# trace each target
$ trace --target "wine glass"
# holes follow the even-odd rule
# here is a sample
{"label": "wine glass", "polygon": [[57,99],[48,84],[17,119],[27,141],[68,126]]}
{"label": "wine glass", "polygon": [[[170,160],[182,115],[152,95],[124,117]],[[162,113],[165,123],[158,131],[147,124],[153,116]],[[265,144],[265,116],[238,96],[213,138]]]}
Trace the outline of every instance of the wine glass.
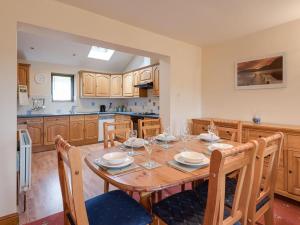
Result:
{"label": "wine glass", "polygon": [[208,124],[208,132],[210,136],[210,144],[212,144],[213,143],[215,138],[214,137],[216,134],[217,136],[217,128],[214,124],[210,124],[209,126]]}
{"label": "wine glass", "polygon": [[181,151],[187,151],[186,144],[187,140],[188,142],[188,137],[189,133],[187,127],[184,126],[183,128],[182,126],[180,137],[183,144],[183,150]]}
{"label": "wine glass", "polygon": [[154,137],[146,137],[144,141],[144,147],[148,154],[148,157],[146,165],[150,170],[153,166],[153,164],[151,160],[151,156],[153,148],[154,141]]}
{"label": "wine glass", "polygon": [[134,149],[133,147],[137,137],[137,130],[131,130],[129,133],[129,138],[131,146],[131,152],[128,153],[129,156],[134,156]]}
{"label": "wine glass", "polygon": [[168,149],[169,148],[168,139],[168,138],[170,134],[170,128],[169,127],[165,127],[163,134],[164,138],[164,144],[162,146],[163,148]]}

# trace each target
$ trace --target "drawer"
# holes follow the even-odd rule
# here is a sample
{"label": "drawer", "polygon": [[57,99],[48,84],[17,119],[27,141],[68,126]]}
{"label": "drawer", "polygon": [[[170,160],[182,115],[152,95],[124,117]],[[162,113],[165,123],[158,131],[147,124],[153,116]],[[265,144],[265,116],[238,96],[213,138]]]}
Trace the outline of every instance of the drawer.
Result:
{"label": "drawer", "polygon": [[300,135],[292,135],[288,134],[287,137],[287,147],[290,148],[296,149],[298,148],[300,152]]}
{"label": "drawer", "polygon": [[131,117],[126,115],[115,115],[115,120],[118,121],[130,121],[131,119]]}
{"label": "drawer", "polygon": [[17,123],[19,124],[28,123],[26,124],[31,123],[43,123],[43,117],[39,117],[37,118],[18,118]]}
{"label": "drawer", "polygon": [[84,116],[82,115],[78,115],[74,116],[70,116],[70,120],[71,122],[74,121],[84,121]]}
{"label": "drawer", "polygon": [[99,116],[97,115],[85,115],[84,118],[86,120],[98,120],[99,118]]}
{"label": "drawer", "polygon": [[46,122],[59,121],[63,121],[61,122],[65,121],[67,122],[68,120],[69,122],[69,116],[55,116],[51,117],[45,117],[44,120]]}
{"label": "drawer", "polygon": [[249,135],[248,139],[249,141],[253,139],[259,139],[257,138],[267,137],[272,135],[276,132],[271,132],[256,130],[249,130]]}

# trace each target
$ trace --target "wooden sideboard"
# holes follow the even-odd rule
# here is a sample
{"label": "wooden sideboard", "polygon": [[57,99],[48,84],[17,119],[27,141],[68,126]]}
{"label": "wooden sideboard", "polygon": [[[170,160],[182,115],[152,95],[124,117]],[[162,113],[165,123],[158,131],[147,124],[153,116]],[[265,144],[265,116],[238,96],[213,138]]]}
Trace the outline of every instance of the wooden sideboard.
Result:
{"label": "wooden sideboard", "polygon": [[[278,170],[276,185],[276,193],[283,196],[293,199],[300,202],[300,126],[286,125],[266,123],[259,124],[255,124],[251,122],[242,121],[242,142],[246,142],[250,140],[268,136],[280,131],[284,133],[284,145],[282,153],[280,156],[280,162]],[[192,119],[192,130],[193,134],[197,135],[204,132],[207,132],[207,126],[210,122],[212,118],[202,118],[198,119]],[[234,127],[234,123],[230,124],[230,120],[224,120],[224,126],[230,127],[230,126]],[[221,138],[225,138],[227,137],[222,137],[220,134]]]}

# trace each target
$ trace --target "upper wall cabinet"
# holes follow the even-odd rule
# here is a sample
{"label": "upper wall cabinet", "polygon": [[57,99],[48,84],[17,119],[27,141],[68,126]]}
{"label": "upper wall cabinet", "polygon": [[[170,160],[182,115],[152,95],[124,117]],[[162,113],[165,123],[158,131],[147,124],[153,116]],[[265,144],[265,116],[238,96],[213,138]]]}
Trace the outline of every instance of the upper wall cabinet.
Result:
{"label": "upper wall cabinet", "polygon": [[121,97],[122,95],[122,75],[111,75],[111,97]]}
{"label": "upper wall cabinet", "polygon": [[134,87],[134,86],[138,84],[139,80],[139,71],[134,71],[136,72],[133,72],[133,96],[135,97],[139,97],[140,95],[140,89],[136,87]]}
{"label": "upper wall cabinet", "polygon": [[29,64],[25,64],[19,63],[18,65],[18,69],[17,84],[20,85],[26,85],[28,90],[29,93],[29,74],[30,66]]}
{"label": "upper wall cabinet", "polygon": [[96,74],[96,96],[99,97],[109,97],[110,95],[110,75],[102,74]]}
{"label": "upper wall cabinet", "polygon": [[133,78],[133,73],[131,72],[132,73],[127,73],[123,75],[123,96],[128,97],[132,97],[133,95],[134,89],[133,91],[133,87],[134,81],[133,83],[134,76]]}
{"label": "upper wall cabinet", "polygon": [[96,75],[93,73],[86,72],[82,72],[80,75],[81,91],[81,96],[84,97],[94,97],[96,94],[96,84],[95,86]]}
{"label": "upper wall cabinet", "polygon": [[139,75],[139,83],[151,82],[152,80],[152,67],[150,67],[140,70]]}
{"label": "upper wall cabinet", "polygon": [[152,72],[153,80],[153,96],[159,96],[159,75],[160,71],[159,69],[159,65],[157,65],[153,67],[153,74]]}

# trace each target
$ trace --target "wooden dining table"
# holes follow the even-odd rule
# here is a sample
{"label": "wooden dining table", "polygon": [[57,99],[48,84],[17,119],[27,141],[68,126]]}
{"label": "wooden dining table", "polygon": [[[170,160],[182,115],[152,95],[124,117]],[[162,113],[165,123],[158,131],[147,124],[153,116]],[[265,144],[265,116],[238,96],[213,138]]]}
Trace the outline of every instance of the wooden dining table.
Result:
{"label": "wooden dining table", "polygon": [[[159,144],[155,144],[152,151],[151,160],[158,162],[162,166],[152,169],[147,169],[141,166],[133,170],[128,171],[115,175],[111,175],[104,169],[98,166],[94,162],[94,160],[109,152],[118,151],[122,150],[117,146],[105,149],[101,148],[91,152],[85,157],[85,162],[92,171],[104,180],[122,190],[132,192],[138,192],[140,195],[140,203],[147,209],[151,210],[152,199],[151,198],[152,194],[158,191],[171,187],[203,179],[209,177],[209,166],[197,169],[191,172],[186,172],[177,169],[169,165],[168,162],[173,159],[175,155],[181,152],[183,148],[183,143],[180,141],[171,142],[169,148],[165,149]],[[186,148],[191,151],[201,152],[209,158],[208,143],[193,138],[185,143]],[[141,155],[134,156],[134,163],[138,164],[138,165],[147,161],[147,153],[144,148],[134,150],[137,152],[141,152],[143,154]],[[224,140],[221,140],[222,143],[227,143],[236,146],[241,145],[241,143]]]}

